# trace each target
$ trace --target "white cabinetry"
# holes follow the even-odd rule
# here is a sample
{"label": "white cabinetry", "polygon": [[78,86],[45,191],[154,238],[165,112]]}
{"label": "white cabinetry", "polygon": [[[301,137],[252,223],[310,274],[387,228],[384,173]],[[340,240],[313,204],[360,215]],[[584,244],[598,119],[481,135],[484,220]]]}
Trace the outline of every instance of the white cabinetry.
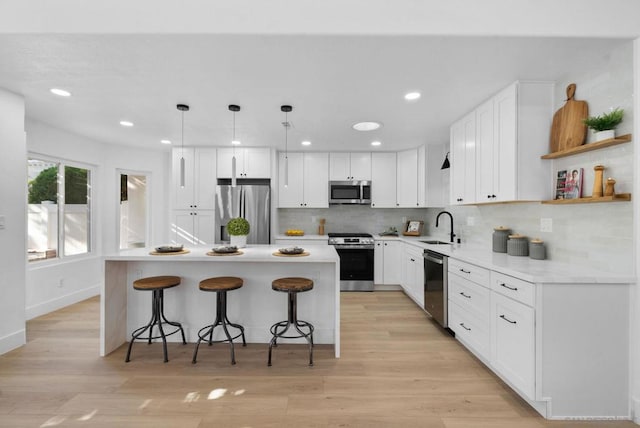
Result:
{"label": "white cabinetry", "polygon": [[374,284],[401,284],[401,269],[402,251],[401,253],[402,244],[400,241],[390,240],[376,240],[374,254]]}
{"label": "white cabinetry", "polygon": [[403,151],[397,153],[397,197],[396,206],[410,208],[421,207],[425,206],[426,168],[426,151],[423,145],[419,148]]}
{"label": "white cabinetry", "polygon": [[[453,124],[451,128],[451,175],[452,189],[451,204],[460,204],[509,201],[520,200],[538,200],[550,198],[549,167],[540,157],[548,151],[548,133],[552,116],[553,96],[553,84],[546,82],[515,82],[481,105],[460,121]],[[477,182],[476,187],[471,187],[471,178]]]}
{"label": "white cabinetry", "polygon": [[[197,148],[189,147],[184,149],[180,148],[174,149],[172,153],[173,201],[173,209],[171,215],[171,224],[170,239],[172,244],[197,245],[214,244],[214,206],[216,179],[216,150],[211,148]],[[184,160],[184,188],[180,184],[180,163],[182,156]]]}
{"label": "white cabinetry", "polygon": [[441,170],[441,167],[450,148],[449,144],[440,144],[434,145],[430,144],[426,146],[427,153],[426,180],[426,201],[425,206],[430,207],[442,207],[449,205],[450,191],[450,169]]}
{"label": "white cabinetry", "polygon": [[283,208],[328,208],[328,186],[329,158],[328,153],[288,153],[288,184],[285,188],[285,153],[279,153],[278,207]]}
{"label": "white cabinetry", "polygon": [[[271,178],[271,153],[269,148],[235,148],[236,166],[236,178]],[[217,178],[232,178],[232,159],[234,152],[234,148],[218,148]]]}
{"label": "white cabinetry", "polygon": [[407,244],[403,244],[403,258],[402,263],[403,267],[402,272],[402,282],[401,284],[406,294],[411,298],[422,308],[424,304],[424,274],[423,249]]}
{"label": "white cabinetry", "polygon": [[363,180],[370,181],[372,172],[371,169],[371,152],[366,152],[364,153],[330,153],[329,174],[329,179],[332,181],[359,180]]}
{"label": "white cabinetry", "polygon": [[451,126],[450,135],[450,141],[451,147],[450,154],[451,194],[450,205],[459,205],[475,202],[475,143],[476,133],[475,112],[472,112]]}
{"label": "white cabinetry", "polygon": [[396,185],[397,179],[396,168],[397,164],[396,159],[396,153],[383,152],[381,153],[372,153],[372,185],[371,192],[372,202],[371,206],[375,208],[396,208]]}

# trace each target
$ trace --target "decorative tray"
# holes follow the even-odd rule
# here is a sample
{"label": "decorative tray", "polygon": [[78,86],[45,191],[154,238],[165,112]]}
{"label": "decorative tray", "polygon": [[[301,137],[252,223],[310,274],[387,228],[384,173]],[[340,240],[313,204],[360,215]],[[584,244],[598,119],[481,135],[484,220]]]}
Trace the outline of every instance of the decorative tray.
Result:
{"label": "decorative tray", "polygon": [[280,253],[288,255],[302,254],[304,251],[304,249],[300,247],[288,247],[286,248],[282,248],[278,250]]}
{"label": "decorative tray", "polygon": [[160,253],[170,253],[179,252],[183,250],[183,245],[177,246],[171,246],[167,245],[165,246],[160,246],[155,248],[155,252]]}
{"label": "decorative tray", "polygon": [[236,246],[220,246],[212,248],[212,251],[215,253],[227,254],[228,253],[234,253],[238,251],[238,247]]}

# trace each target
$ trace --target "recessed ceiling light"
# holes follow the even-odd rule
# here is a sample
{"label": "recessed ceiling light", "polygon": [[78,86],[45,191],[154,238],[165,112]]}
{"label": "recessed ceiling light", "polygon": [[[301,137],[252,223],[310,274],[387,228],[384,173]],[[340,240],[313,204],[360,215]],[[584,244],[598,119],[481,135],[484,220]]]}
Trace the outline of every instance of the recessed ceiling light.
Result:
{"label": "recessed ceiling light", "polygon": [[67,97],[71,96],[71,93],[65,90],[57,88],[54,88],[50,89],[50,92],[56,95],[64,97]]}
{"label": "recessed ceiling light", "polygon": [[406,94],[405,94],[404,98],[408,101],[411,101],[419,99],[421,97],[421,93],[419,92],[410,92]]}
{"label": "recessed ceiling light", "polygon": [[381,144],[381,142],[379,141],[375,141],[371,142],[371,145],[374,146],[380,146]]}
{"label": "recessed ceiling light", "polygon": [[366,121],[364,122],[360,122],[353,125],[353,129],[360,131],[370,131],[375,130],[381,127],[382,125],[381,123],[372,121]]}
{"label": "recessed ceiling light", "polygon": [[240,145],[241,143],[242,142],[238,140],[234,140],[230,143],[232,143],[232,145]]}
{"label": "recessed ceiling light", "polygon": [[163,144],[171,144],[171,141],[169,140],[164,139],[164,140],[159,141]]}
{"label": "recessed ceiling light", "polygon": [[302,140],[301,145],[308,146],[312,144],[310,141],[303,141]]}
{"label": "recessed ceiling light", "polygon": [[120,124],[121,125],[125,127],[133,127],[134,125],[133,123],[129,121],[124,121],[124,120],[119,122]]}

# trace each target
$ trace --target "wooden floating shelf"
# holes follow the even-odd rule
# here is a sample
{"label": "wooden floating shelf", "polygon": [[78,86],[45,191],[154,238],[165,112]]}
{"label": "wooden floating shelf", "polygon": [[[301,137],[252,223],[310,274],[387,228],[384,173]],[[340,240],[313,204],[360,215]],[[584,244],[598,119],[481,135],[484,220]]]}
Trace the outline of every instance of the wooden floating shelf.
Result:
{"label": "wooden floating shelf", "polygon": [[621,194],[617,194],[613,196],[606,196],[594,198],[595,197],[589,197],[573,199],[563,199],[542,201],[541,204],[577,204],[592,203],[615,202],[622,202],[631,200],[631,193],[623,193]]}
{"label": "wooden floating shelf", "polygon": [[625,143],[630,142],[632,138],[632,134],[626,134],[612,139],[608,139],[575,147],[541,156],[542,159],[555,159],[587,152]]}

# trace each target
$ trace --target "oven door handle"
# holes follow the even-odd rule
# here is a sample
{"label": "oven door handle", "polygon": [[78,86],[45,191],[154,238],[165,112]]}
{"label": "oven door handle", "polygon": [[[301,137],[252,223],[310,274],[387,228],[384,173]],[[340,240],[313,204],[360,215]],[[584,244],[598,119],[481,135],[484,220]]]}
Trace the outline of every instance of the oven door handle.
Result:
{"label": "oven door handle", "polygon": [[443,259],[434,258],[434,257],[425,253],[423,256],[424,259],[441,265],[443,264]]}

